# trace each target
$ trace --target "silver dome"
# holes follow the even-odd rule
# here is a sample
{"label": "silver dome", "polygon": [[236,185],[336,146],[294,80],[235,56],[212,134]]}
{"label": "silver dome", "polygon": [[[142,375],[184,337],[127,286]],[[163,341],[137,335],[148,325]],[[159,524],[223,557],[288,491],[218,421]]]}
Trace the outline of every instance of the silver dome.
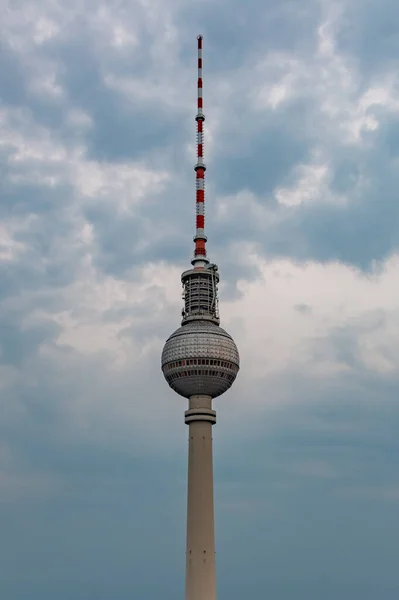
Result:
{"label": "silver dome", "polygon": [[202,320],[188,322],[175,331],[166,342],[162,354],[162,371],[171,388],[184,397],[188,397],[199,394],[208,395],[214,398],[222,394],[229,389],[235,379],[239,369],[239,355],[235,343],[229,334],[214,322]]}

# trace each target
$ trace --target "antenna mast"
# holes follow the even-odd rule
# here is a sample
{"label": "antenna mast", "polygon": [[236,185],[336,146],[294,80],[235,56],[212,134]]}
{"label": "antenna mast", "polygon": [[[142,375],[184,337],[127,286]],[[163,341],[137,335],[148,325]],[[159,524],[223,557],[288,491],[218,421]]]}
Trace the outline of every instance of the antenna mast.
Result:
{"label": "antenna mast", "polygon": [[205,120],[205,116],[203,112],[203,91],[202,68],[202,44],[203,36],[197,35],[198,47],[198,72],[197,95],[197,114],[195,118],[197,123],[197,162],[194,168],[196,175],[196,234],[194,238],[195,246],[194,257],[192,261],[194,268],[200,268],[206,266],[209,262],[206,256],[206,249],[205,247],[207,239],[205,235],[205,175],[206,167],[203,161],[203,146],[204,142],[203,131],[203,124]]}
{"label": "antenna mast", "polygon": [[204,213],[205,197],[205,173],[206,167],[203,161],[203,125],[205,118],[203,113],[202,52],[202,35],[197,36],[198,48],[197,110],[196,118],[197,126],[197,161],[194,167],[196,174],[196,232],[194,238],[195,247],[192,262],[193,268],[184,272],[181,277],[183,288],[184,307],[182,311],[182,325],[191,321],[206,320],[219,325],[218,302],[218,289],[219,277],[217,265],[209,263],[206,252],[205,217]]}

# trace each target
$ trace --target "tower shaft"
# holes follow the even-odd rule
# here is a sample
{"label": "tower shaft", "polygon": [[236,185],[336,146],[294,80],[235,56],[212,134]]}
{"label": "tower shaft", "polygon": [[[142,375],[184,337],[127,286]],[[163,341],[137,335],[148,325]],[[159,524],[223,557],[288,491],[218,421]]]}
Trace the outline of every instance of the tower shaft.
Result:
{"label": "tower shaft", "polygon": [[185,420],[189,427],[188,489],[187,512],[186,578],[186,600],[216,600],[215,552],[214,523],[213,474],[212,426],[216,421],[216,413],[211,409],[212,400],[210,396],[198,396],[190,397],[189,404],[189,409],[185,414]]}

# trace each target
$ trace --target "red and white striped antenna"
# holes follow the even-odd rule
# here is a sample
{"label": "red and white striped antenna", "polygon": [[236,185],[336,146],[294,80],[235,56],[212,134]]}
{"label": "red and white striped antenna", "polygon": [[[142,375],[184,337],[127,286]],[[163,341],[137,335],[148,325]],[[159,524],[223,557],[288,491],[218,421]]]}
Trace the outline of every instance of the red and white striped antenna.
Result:
{"label": "red and white striped antenna", "polygon": [[209,263],[206,253],[205,218],[205,175],[206,167],[203,161],[203,148],[204,144],[203,125],[205,118],[203,111],[203,91],[202,68],[202,35],[197,35],[198,47],[198,55],[197,114],[195,118],[197,123],[197,162],[194,168],[196,175],[196,233],[194,239],[195,245],[194,256],[192,263],[195,268],[202,268]]}

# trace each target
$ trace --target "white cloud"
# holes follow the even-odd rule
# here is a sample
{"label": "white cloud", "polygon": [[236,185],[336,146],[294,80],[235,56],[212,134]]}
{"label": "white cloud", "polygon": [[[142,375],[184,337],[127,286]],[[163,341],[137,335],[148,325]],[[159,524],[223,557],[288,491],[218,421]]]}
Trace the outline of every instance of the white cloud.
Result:
{"label": "white cloud", "polygon": [[327,163],[315,163],[299,165],[296,169],[298,173],[298,178],[291,188],[277,188],[275,194],[277,201],[281,204],[287,206],[297,206],[302,204],[323,203],[329,203],[342,205],[347,202],[345,196],[333,193],[330,188],[331,176],[331,169]]}
{"label": "white cloud", "polygon": [[34,23],[34,28],[33,39],[36,44],[40,44],[51,39],[58,34],[59,30],[58,24],[54,21],[44,16],[45,17],[39,17]]}
{"label": "white cloud", "polygon": [[25,248],[24,244],[14,239],[13,235],[18,228],[14,222],[4,223],[4,222],[0,224],[0,262],[6,262],[16,260],[21,252],[23,252]]}
{"label": "white cloud", "polygon": [[361,486],[352,486],[341,490],[338,494],[342,497],[352,499],[357,502],[360,500],[368,500],[388,502],[392,502],[397,503],[399,499],[399,485],[365,485]]}
{"label": "white cloud", "polygon": [[[224,461],[218,504],[246,525],[281,521],[274,540],[284,555],[295,519],[285,518],[329,500],[397,502],[397,480],[388,450],[394,452],[394,397],[399,364],[398,257],[394,252],[396,236],[386,244],[391,255],[368,274],[340,262],[322,262],[308,223],[321,211],[326,216],[337,203],[343,216],[363,201],[362,185],[377,186],[381,173],[364,165],[383,150],[378,129],[398,115],[398,79],[388,67],[369,77],[362,72],[361,60],[340,46],[346,7],[329,0],[300,4],[301,22],[292,3],[238,3],[187,3],[182,0],[84,0],[39,0],[35,2],[9,2],[0,24],[0,33],[16,69],[11,72],[0,117],[0,146],[5,190],[0,229],[0,264],[3,274],[0,299],[0,322],[6,333],[0,343],[1,431],[0,484],[9,507],[9,528],[37,532],[43,544],[33,567],[28,546],[20,561],[30,595],[41,586],[43,598],[68,580],[67,596],[95,581],[87,568],[84,582],[73,570],[85,560],[86,545],[79,544],[80,520],[97,532],[112,530],[114,547],[119,550],[125,510],[129,511],[130,493],[145,467],[138,501],[145,504],[162,454],[180,470],[187,431],[182,417],[188,403],[168,388],[159,366],[164,340],[180,325],[181,284],[175,249],[186,237],[189,267],[191,219],[186,220],[190,172],[181,173],[187,151],[195,156],[195,37],[198,27],[206,36],[205,66],[206,160],[209,166],[209,196],[220,238],[208,240],[221,270],[221,323],[235,338],[242,359],[240,375],[231,390],[215,404],[220,420],[216,433],[218,459]],[[126,152],[125,139],[105,140],[107,111],[121,106],[131,138],[132,156],[145,152],[145,159],[110,157],[114,148]],[[52,550],[58,538],[78,549],[75,563],[64,568]],[[289,156],[283,174],[268,135],[280,127]],[[338,505],[311,544],[310,553],[341,523]],[[11,567],[14,549],[5,550],[11,566],[5,597],[25,593]],[[53,511],[63,515],[58,537],[44,525]],[[181,116],[179,131],[191,131],[180,147],[173,137],[177,115]],[[248,161],[248,173],[229,168],[229,158]],[[162,116],[171,133],[151,139]],[[37,568],[54,556],[51,580]],[[107,559],[91,551],[94,575]],[[224,179],[213,170],[213,159],[224,162]],[[298,263],[304,244],[315,259]],[[325,8],[321,22],[310,31],[320,4]],[[281,235],[293,223],[294,235],[287,245]],[[277,260],[271,253],[276,247],[292,256]],[[153,113],[151,135],[139,146]],[[301,25],[314,8],[305,37]],[[154,472],[142,458],[154,454]],[[262,166],[275,157],[273,174]],[[244,39],[255,19],[260,27]],[[176,490],[164,476],[173,502]],[[277,25],[270,38],[262,29]],[[351,549],[348,531],[341,542]],[[239,294],[228,296],[236,281]],[[373,466],[379,485],[372,486]],[[369,199],[363,196],[366,220]],[[293,31],[299,39],[283,39]],[[325,565],[335,564],[326,553]],[[228,191],[219,185],[229,179]],[[113,526],[120,516],[120,532]],[[143,122],[132,121],[141,112]],[[118,125],[122,114],[113,114]]]}
{"label": "white cloud", "polygon": [[375,131],[379,127],[382,114],[398,111],[399,105],[396,99],[398,94],[398,82],[396,73],[389,71],[381,73],[373,80],[369,81],[365,91],[358,65],[352,56],[346,55],[337,47],[336,39],[345,20],[345,14],[342,6],[329,2],[324,5],[324,18],[318,29],[317,51],[311,56],[307,53],[270,52],[252,65],[247,65],[239,84],[240,91],[246,93],[255,116],[269,110],[281,109],[288,101],[299,99],[314,103],[319,112],[314,123],[309,123],[309,127],[314,129],[315,148],[326,147],[334,141],[344,145],[364,145],[367,141],[363,134]]}
{"label": "white cloud", "polygon": [[247,92],[251,105],[256,112],[270,109],[274,110],[280,107],[287,101],[302,94],[306,89],[306,85],[311,80],[313,75],[314,65],[308,65],[306,69],[305,59],[282,52],[270,52],[255,64],[250,71],[253,78],[253,84],[249,86],[247,81]]}
{"label": "white cloud", "polygon": [[93,121],[90,115],[80,109],[72,109],[68,111],[66,119],[68,125],[74,129],[80,129],[84,132],[93,127]]}
{"label": "white cloud", "polygon": [[[23,328],[51,321],[61,327],[55,345],[69,348],[84,360],[102,353],[108,357],[106,365],[125,373],[131,363],[140,365],[160,351],[163,341],[153,331],[154,321],[167,330],[165,311],[172,311],[178,327],[180,308],[180,275],[178,270],[156,263],[142,268],[138,280],[131,281],[103,275],[94,265],[96,250],[96,230],[83,216],[82,207],[105,202],[113,207],[115,214],[130,213],[149,195],[159,193],[171,177],[170,173],[136,161],[115,162],[97,161],[87,156],[83,133],[93,126],[92,116],[70,105],[66,110],[65,122],[72,132],[80,131],[82,138],[69,142],[37,123],[28,111],[7,109],[2,112],[2,144],[9,153],[10,180],[15,183],[33,183],[45,186],[72,185],[75,195],[67,215],[74,227],[63,245],[79,248],[74,282],[62,289],[63,308],[50,312],[35,310],[23,320]],[[396,367],[397,326],[395,309],[390,300],[398,291],[395,282],[397,268],[394,257],[384,265],[382,271],[370,278],[344,265],[311,263],[300,265],[288,260],[266,262],[253,251],[257,244],[237,242],[231,251],[239,254],[238,263],[256,266],[261,275],[256,281],[239,281],[240,298],[221,305],[222,324],[231,325],[243,358],[241,378],[267,382],[270,377],[301,368],[305,373],[335,377],[351,368],[333,353],[317,354],[318,344],[338,328],[356,326],[373,311],[382,310],[386,316],[385,323],[355,334],[359,361],[375,372],[392,373]],[[328,13],[318,32],[318,49],[314,57],[277,52],[258,58],[249,57],[236,69],[235,86],[231,84],[228,73],[209,85],[213,117],[206,130],[207,149],[216,135],[221,136],[233,116],[225,109],[237,94],[250,99],[248,116],[256,116],[257,112],[280,109],[292,98],[312,94],[318,99],[325,127],[319,122],[312,162],[296,165],[297,180],[293,186],[278,186],[274,194],[280,204],[291,207],[314,202],[344,203],[346,198],[331,191],[332,167],[331,158],[325,148],[337,135],[337,122],[340,126],[339,141],[360,140],[362,131],[378,118],[371,112],[376,106],[398,110],[394,98],[395,80],[387,78],[379,84],[374,82],[360,95],[355,65],[337,51],[334,37],[341,16]],[[193,74],[172,60],[178,56],[179,44],[172,11],[165,21],[166,7],[158,3],[141,3],[140,17],[157,38],[151,50],[157,61],[144,77],[118,74],[112,70],[112,62],[102,62],[105,84],[130,100],[165,103],[175,110],[190,111],[188,80]],[[109,46],[118,46],[111,52],[136,47],[139,41],[139,32],[128,26],[133,16],[101,5],[93,17],[90,27],[96,34],[95,52],[103,59]],[[259,231],[278,225],[280,217],[248,188],[235,195],[218,197],[216,218],[226,223],[241,218],[243,211]],[[57,16],[37,16],[30,38],[13,16],[8,23],[10,37],[19,35],[42,46],[49,39],[66,31],[66,22],[60,11]],[[48,69],[41,81],[32,79],[31,85],[57,95],[57,66]],[[20,250],[8,229],[3,234],[3,259],[11,260]],[[146,231],[140,247],[148,246],[159,233]],[[52,348],[44,345],[41,351],[52,356]],[[258,402],[259,394],[254,391],[253,403]],[[148,333],[143,340],[141,332],[147,327]],[[297,306],[310,307],[301,311]]]}
{"label": "white cloud", "polygon": [[[77,143],[71,144],[55,135],[48,129],[35,123],[30,114],[18,109],[4,109],[0,114],[0,129],[2,138],[0,143],[8,153],[9,177],[13,183],[35,184],[51,187],[68,184],[74,187],[81,200],[95,198],[97,202],[111,202],[116,211],[127,212],[146,195],[159,192],[170,178],[170,174],[165,171],[155,171],[139,161],[128,161],[116,163],[101,162],[88,158],[86,149],[80,139]],[[72,118],[72,127],[77,123],[87,122],[86,115],[80,111],[69,113]]]}
{"label": "white cloud", "polygon": [[339,477],[339,473],[336,467],[328,463],[328,462],[316,459],[308,459],[295,464],[295,463],[291,466],[292,470],[295,475],[299,475],[306,478],[327,479],[327,480],[336,479]]}
{"label": "white cloud", "polygon": [[[354,341],[357,346],[358,358],[370,372],[392,372],[399,367],[399,315],[397,308],[399,261],[395,255],[385,262],[379,271],[370,276],[340,263],[321,264],[316,262],[298,264],[285,260],[264,261],[260,256],[253,255],[247,259],[257,264],[261,274],[257,281],[242,281],[237,283],[243,295],[237,300],[221,308],[225,321],[240,324],[235,336],[243,358],[243,376],[249,379],[266,379],[279,372],[283,378],[285,373],[300,370],[306,375],[324,376],[334,376],[349,370],[350,366],[336,356],[319,354],[319,344],[340,328],[354,327]],[[363,332],[364,320],[377,311],[385,315],[385,321],[373,323],[371,328]],[[297,310],[298,305],[308,307],[308,311]],[[385,333],[391,332],[389,338]]]}
{"label": "white cloud", "polygon": [[[221,303],[222,326],[234,336],[241,355],[242,363],[238,379],[229,395],[230,411],[222,417],[233,427],[241,426],[242,394],[245,389],[245,409],[262,413],[272,403],[300,401],[297,390],[287,388],[287,374],[300,373],[305,379],[337,381],[354,368],[340,355],[328,349],[329,340],[338,329],[349,332],[356,349],[357,359],[371,374],[394,376],[399,366],[399,315],[397,307],[399,259],[395,256],[386,261],[380,270],[369,277],[340,263],[322,264],[317,263],[297,264],[285,259],[266,263],[260,256],[248,255],[246,260],[256,262],[262,275],[255,281],[240,281],[241,298]],[[168,415],[168,407],[174,396],[163,380],[159,365],[160,355],[165,338],[179,325],[180,307],[180,273],[178,268],[155,263],[143,268],[133,281],[103,275],[90,264],[83,265],[74,283],[59,291],[68,309],[48,311],[35,309],[21,324],[24,330],[52,321],[61,328],[54,345],[41,344],[40,357],[54,365],[54,377],[75,373],[77,365],[89,374],[92,358],[99,362],[97,381],[87,380],[79,394],[67,407],[69,416],[88,427],[94,413],[104,429],[112,422],[115,429],[129,422],[140,423],[139,438],[145,443],[146,431],[157,431],[159,444],[170,443],[162,433],[163,419],[171,419],[180,405],[184,408],[184,400],[176,398],[172,412]],[[142,397],[145,389],[151,396],[151,404],[159,417],[152,419],[146,404],[130,400]],[[118,397],[111,407],[104,394],[116,389]],[[73,351],[67,361],[63,348]],[[307,474],[317,476],[316,469],[309,468]],[[385,318],[373,319],[377,311]],[[320,344],[327,345],[326,351],[320,351]]]}

